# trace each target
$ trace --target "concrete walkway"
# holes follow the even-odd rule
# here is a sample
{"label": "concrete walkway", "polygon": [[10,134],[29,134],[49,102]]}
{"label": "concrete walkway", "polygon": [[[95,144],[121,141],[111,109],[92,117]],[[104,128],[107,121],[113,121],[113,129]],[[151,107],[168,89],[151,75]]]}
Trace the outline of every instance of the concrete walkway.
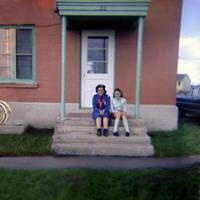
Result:
{"label": "concrete walkway", "polygon": [[102,157],[74,156],[62,157],[42,156],[38,157],[34,156],[30,157],[0,157],[0,168],[19,169],[31,170],[34,169],[71,169],[69,168],[78,169],[110,169],[114,170],[123,169],[125,170],[130,169],[144,169],[149,168],[168,169],[187,168],[196,165],[200,165],[200,155],[195,155],[191,156],[173,157],[167,158],[169,157],[161,158],[139,158],[117,157]]}

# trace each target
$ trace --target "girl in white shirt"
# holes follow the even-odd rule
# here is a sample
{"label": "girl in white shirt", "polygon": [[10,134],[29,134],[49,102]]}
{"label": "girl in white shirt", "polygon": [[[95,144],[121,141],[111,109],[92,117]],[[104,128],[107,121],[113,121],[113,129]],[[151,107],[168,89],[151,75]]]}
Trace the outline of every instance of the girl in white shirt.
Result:
{"label": "girl in white shirt", "polygon": [[129,128],[127,119],[126,115],[127,109],[127,102],[125,98],[123,98],[123,94],[121,90],[118,88],[114,89],[113,98],[111,102],[111,111],[114,116],[115,119],[114,124],[114,128],[113,135],[115,136],[119,136],[118,130],[120,119],[122,119],[123,123],[124,126],[126,131],[125,136],[129,136]]}

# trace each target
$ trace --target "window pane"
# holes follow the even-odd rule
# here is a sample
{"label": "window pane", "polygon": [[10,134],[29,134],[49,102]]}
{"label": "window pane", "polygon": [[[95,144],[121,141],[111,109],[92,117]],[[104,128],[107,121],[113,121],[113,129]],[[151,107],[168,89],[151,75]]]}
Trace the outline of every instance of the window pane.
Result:
{"label": "window pane", "polygon": [[32,79],[32,56],[17,56],[17,68],[16,73],[17,75],[17,79]]}
{"label": "window pane", "polygon": [[87,52],[88,54],[87,58],[88,62],[88,68],[87,72],[90,73],[108,73],[107,67],[108,59],[108,37],[88,37],[88,48]]}
{"label": "window pane", "polygon": [[88,62],[88,68],[87,73],[91,74],[98,73],[104,73],[102,74],[108,73],[108,71],[107,62]]}
{"label": "window pane", "polygon": [[9,55],[0,55],[0,78],[7,79],[11,78],[11,65],[12,57]]}
{"label": "window pane", "polygon": [[12,77],[12,39],[13,29],[0,29],[0,78],[3,79],[11,79]]}
{"label": "window pane", "polygon": [[10,72],[9,68],[5,67],[0,67],[0,78],[6,79],[5,78],[9,79],[10,77]]}
{"label": "window pane", "polygon": [[9,29],[0,29],[0,41],[8,41],[9,39]]}
{"label": "window pane", "polygon": [[193,91],[193,96],[196,97],[198,96],[198,92],[199,92],[198,88],[194,88]]}
{"label": "window pane", "polygon": [[108,37],[88,37],[88,48],[108,48]]}
{"label": "window pane", "polygon": [[0,54],[11,54],[12,50],[11,42],[1,42],[0,40]]}
{"label": "window pane", "polygon": [[0,67],[8,67],[8,69],[11,65],[11,60],[12,62],[11,58],[12,59],[11,55],[7,54],[9,55],[1,55],[0,53]]}
{"label": "window pane", "polygon": [[17,29],[16,32],[17,53],[30,53],[31,55],[32,51],[32,30],[28,29]]}
{"label": "window pane", "polygon": [[99,49],[88,49],[88,61],[107,61],[108,59],[107,50],[101,49],[103,50]]}

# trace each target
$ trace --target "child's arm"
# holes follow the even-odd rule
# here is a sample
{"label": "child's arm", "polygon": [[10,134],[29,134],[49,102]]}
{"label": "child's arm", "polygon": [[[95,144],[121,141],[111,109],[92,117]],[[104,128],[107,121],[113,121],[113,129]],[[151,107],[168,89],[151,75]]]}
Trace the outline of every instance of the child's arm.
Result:
{"label": "child's arm", "polygon": [[124,101],[123,110],[126,114],[127,110],[127,101],[124,97]]}
{"label": "child's arm", "polygon": [[96,96],[94,94],[92,101],[93,106],[93,110],[98,113],[99,113],[99,108],[97,107]]}
{"label": "child's arm", "polygon": [[110,110],[110,98],[111,97],[107,96],[106,101],[106,106],[104,110],[104,112],[108,112],[109,114]]}
{"label": "child's arm", "polygon": [[111,111],[113,114],[114,110],[113,99],[111,102]]}

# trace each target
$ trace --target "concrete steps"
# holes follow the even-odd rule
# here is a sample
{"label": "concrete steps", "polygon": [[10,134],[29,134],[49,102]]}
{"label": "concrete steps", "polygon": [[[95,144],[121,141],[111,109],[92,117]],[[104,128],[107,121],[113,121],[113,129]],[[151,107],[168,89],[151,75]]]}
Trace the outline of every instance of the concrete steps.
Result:
{"label": "concrete steps", "polygon": [[55,144],[54,143],[53,148],[56,153],[60,155],[89,155],[108,156],[143,156],[141,157],[151,156],[154,154],[154,150],[152,146],[148,145],[134,144],[135,145],[129,144],[113,144],[101,143],[97,145],[98,144],[82,143],[73,143],[71,144],[61,143],[59,144]]}
{"label": "concrete steps", "polygon": [[57,122],[55,128],[55,132],[53,136],[53,141],[52,148],[54,152],[58,155],[91,155],[114,156],[150,156],[154,155],[154,149],[151,143],[150,137],[147,134],[147,127],[145,126],[145,122],[141,119],[134,119],[130,117],[128,119],[130,130],[130,137],[124,137],[125,131],[121,123],[119,130],[121,136],[117,137],[113,136],[113,126],[109,127],[109,137],[102,136],[98,137],[96,134],[96,129],[89,113],[72,113],[67,116],[64,120]]}
{"label": "concrete steps", "polygon": [[[90,125],[94,126],[94,122],[93,121],[91,118],[92,117],[85,116],[87,117],[82,118],[84,117],[66,117],[62,123],[63,125],[80,126],[92,126]],[[143,121],[145,120],[139,119],[134,119],[128,118],[129,127],[130,126],[146,126],[145,122]],[[122,126],[122,122],[120,122],[121,127]],[[112,124],[113,126],[113,122],[112,120]]]}
{"label": "concrete steps", "polygon": [[72,134],[55,134],[53,137],[54,142],[57,143],[88,143],[93,144],[95,143],[100,144],[98,143],[113,144],[150,144],[151,142],[149,137],[147,136],[142,136],[126,137],[124,136],[116,137],[112,135],[105,137],[103,136],[99,137],[94,134],[89,134],[91,135],[80,133],[75,133],[77,134],[70,133]]}
{"label": "concrete steps", "polygon": [[[57,134],[61,133],[60,134],[64,133],[77,132],[86,132],[90,134],[92,133],[96,133],[96,129],[94,125],[92,126],[90,125],[86,126],[78,125],[80,126],[69,125],[57,124],[55,128]],[[137,127],[129,126],[130,128],[130,134],[133,135],[145,135],[147,132],[147,128],[145,126],[141,127]],[[125,132],[124,127],[119,127],[119,132],[121,133]],[[111,135],[113,131],[113,127],[109,127],[109,132]]]}

